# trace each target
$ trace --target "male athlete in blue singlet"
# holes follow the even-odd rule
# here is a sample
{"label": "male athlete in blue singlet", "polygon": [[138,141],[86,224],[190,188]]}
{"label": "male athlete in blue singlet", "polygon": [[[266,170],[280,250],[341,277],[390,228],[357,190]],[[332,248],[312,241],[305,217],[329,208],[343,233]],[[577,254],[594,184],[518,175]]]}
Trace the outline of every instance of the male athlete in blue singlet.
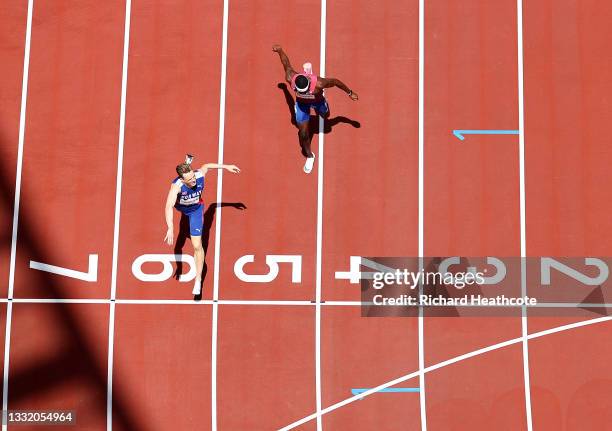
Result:
{"label": "male athlete in blue singlet", "polygon": [[303,154],[307,157],[304,167],[304,172],[311,173],[315,160],[315,156],[310,147],[311,143],[311,138],[308,127],[310,115],[310,109],[313,108],[318,115],[324,118],[328,118],[330,113],[329,107],[324,95],[324,88],[337,87],[345,91],[352,100],[357,101],[359,96],[338,79],[334,78],[322,78],[313,73],[311,63],[304,63],[302,72],[296,72],[292,67],[288,57],[280,45],[273,45],[272,50],[278,53],[282,64],[284,68],[286,81],[291,84],[291,88],[295,91],[296,96],[295,111],[296,120],[299,130],[298,135]]}
{"label": "male athlete in blue singlet", "polygon": [[189,218],[191,242],[194,248],[194,257],[196,264],[196,277],[192,293],[196,295],[200,295],[202,283],[201,278],[204,261],[204,250],[202,244],[203,222],[203,210],[202,195],[204,188],[204,177],[209,169],[225,169],[233,173],[240,173],[240,169],[234,165],[221,165],[213,163],[204,164],[201,168],[192,171],[191,164],[192,156],[188,156],[186,162],[176,166],[178,177],[173,180],[168,195],[165,207],[165,218],[167,225],[167,232],[164,239],[169,245],[173,244],[174,237],[173,226],[173,207]]}

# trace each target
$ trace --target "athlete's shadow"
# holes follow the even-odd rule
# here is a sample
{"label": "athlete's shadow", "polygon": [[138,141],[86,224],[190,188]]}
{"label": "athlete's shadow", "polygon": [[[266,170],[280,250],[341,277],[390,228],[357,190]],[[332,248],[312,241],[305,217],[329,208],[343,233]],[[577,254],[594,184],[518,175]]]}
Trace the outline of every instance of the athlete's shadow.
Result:
{"label": "athlete's shadow", "polygon": [[[243,210],[247,209],[246,205],[241,202],[231,203],[224,202],[220,203],[211,203],[203,214],[203,228],[202,243],[206,257],[208,254],[209,243],[210,237],[210,232],[214,219],[217,208],[226,207],[231,207],[239,210]],[[182,254],[184,245],[190,237],[189,220],[185,215],[181,215],[179,231],[175,244],[174,251],[175,254]],[[174,276],[177,281],[183,273],[183,262],[176,262],[176,270]],[[208,271],[208,267],[205,258],[202,275],[202,281],[204,282]]]}
{"label": "athlete's shadow", "polygon": [[[360,122],[348,118],[343,116],[338,116],[336,117],[324,119],[324,126],[323,131],[325,135],[331,132],[333,127],[340,123],[348,124],[355,128],[360,128],[361,126]],[[297,128],[297,124],[295,114],[295,100],[285,83],[280,83],[276,86],[283,92],[289,110],[292,124]],[[319,133],[319,125],[318,116],[310,114],[309,124],[310,140],[314,135]]]}

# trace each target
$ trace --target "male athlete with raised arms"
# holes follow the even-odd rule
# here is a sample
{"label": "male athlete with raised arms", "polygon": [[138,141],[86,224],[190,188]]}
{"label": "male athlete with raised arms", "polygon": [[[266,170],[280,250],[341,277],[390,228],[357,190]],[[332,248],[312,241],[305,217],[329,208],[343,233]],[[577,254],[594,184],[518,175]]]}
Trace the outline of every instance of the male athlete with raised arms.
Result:
{"label": "male athlete with raised arms", "polygon": [[189,218],[190,232],[191,241],[194,249],[194,257],[196,264],[196,277],[192,293],[198,296],[201,292],[202,282],[201,278],[204,264],[204,250],[202,244],[203,222],[203,210],[202,195],[204,188],[204,177],[209,169],[225,169],[233,173],[240,173],[240,169],[234,165],[223,165],[212,163],[203,164],[200,169],[192,170],[191,165],[192,156],[188,155],[185,163],[179,164],[176,168],[178,177],[173,180],[167,198],[165,206],[165,218],[167,226],[167,231],[164,241],[172,246],[174,240],[173,223],[173,207]]}
{"label": "male athlete with raised arms", "polygon": [[290,84],[296,95],[295,112],[297,125],[299,130],[298,135],[302,151],[307,158],[304,167],[304,172],[311,173],[314,164],[315,156],[311,149],[311,137],[309,131],[308,125],[310,117],[310,109],[313,108],[318,115],[324,118],[328,118],[330,113],[329,106],[325,98],[324,93],[325,88],[337,87],[345,91],[352,100],[357,101],[359,96],[350,89],[342,82],[338,79],[334,78],[323,78],[318,76],[312,72],[312,65],[309,63],[304,63],[302,72],[296,72],[292,67],[288,57],[280,45],[273,45],[272,50],[278,53],[285,72],[285,79]]}

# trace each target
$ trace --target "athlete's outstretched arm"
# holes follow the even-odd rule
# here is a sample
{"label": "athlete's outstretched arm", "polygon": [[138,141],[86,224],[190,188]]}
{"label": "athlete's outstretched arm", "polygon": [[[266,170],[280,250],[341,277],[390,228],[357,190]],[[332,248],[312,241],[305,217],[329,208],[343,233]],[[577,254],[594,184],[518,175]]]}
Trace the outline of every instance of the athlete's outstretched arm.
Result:
{"label": "athlete's outstretched arm", "polygon": [[284,68],[285,72],[285,77],[287,82],[291,82],[292,77],[296,73],[291,65],[288,57],[280,45],[273,45],[272,50],[278,53],[282,64]]}
{"label": "athlete's outstretched arm", "polygon": [[334,78],[319,78],[317,82],[317,86],[321,85],[321,88],[326,88],[337,87],[341,89],[347,93],[351,99],[355,101],[358,100],[358,95],[347,87],[343,82],[338,79]]}
{"label": "athlete's outstretched arm", "polygon": [[173,207],[177,199],[177,195],[181,189],[174,184],[172,184],[169,191],[166,202],[165,207],[165,218],[167,226],[167,232],[164,241],[171,245],[173,244],[174,235],[173,230]]}
{"label": "athlete's outstretched arm", "polygon": [[205,175],[209,169],[225,169],[233,173],[239,173],[242,171],[235,165],[229,165],[212,163],[208,163],[203,165],[202,166],[199,170],[201,171],[203,175]]}

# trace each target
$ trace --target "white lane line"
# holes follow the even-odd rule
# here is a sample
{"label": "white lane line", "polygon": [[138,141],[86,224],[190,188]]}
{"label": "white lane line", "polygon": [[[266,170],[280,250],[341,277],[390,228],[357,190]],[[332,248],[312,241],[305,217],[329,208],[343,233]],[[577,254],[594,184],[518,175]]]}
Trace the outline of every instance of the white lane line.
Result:
{"label": "white lane line", "polygon": [[3,387],[3,395],[2,430],[5,431],[7,430],[7,426],[8,394],[8,386],[9,364],[10,342],[10,336],[12,324],[12,302],[8,302],[7,307],[6,333],[6,337],[4,355],[4,364]]}
{"label": "white lane line", "polygon": [[[25,126],[27,106],[27,101],[31,39],[33,5],[33,0],[28,0],[28,6],[23,71],[19,129],[17,161],[14,204],[13,223],[10,262],[8,293],[8,298],[12,300],[14,291],[14,282],[16,258],[16,252],[18,229],[18,222],[20,202],[22,169],[23,165],[23,153],[25,134]],[[9,301],[7,308],[4,357],[2,413],[2,430],[5,431],[7,427],[8,390],[10,343],[10,339],[12,323],[12,305]]]}
{"label": "white lane line", "polygon": [[128,71],[129,48],[131,15],[131,0],[126,0],[125,11],[124,37],[122,71],[120,111],[118,145],[117,171],[116,174],[117,178],[116,187],[114,223],[112,268],[109,315],[108,350],[107,387],[107,431],[112,431],[113,368],[114,344],[114,336],[115,302],[117,286],[118,254],[122,185],[123,164],[124,150],[125,124]]}
{"label": "white lane line", "polygon": [[[9,300],[6,298],[0,298],[0,303],[30,303],[51,304],[56,303],[79,304],[109,304],[113,302],[117,304],[132,305],[190,305],[194,306],[201,305],[239,305],[262,306],[316,306],[315,301],[301,300],[221,300],[217,301],[209,300],[203,300],[199,301],[189,300],[125,299],[116,299],[115,301],[108,299],[94,299],[46,298],[20,298]],[[321,303],[322,306],[346,306],[357,307],[361,306],[361,302],[351,301],[331,301]]]}
{"label": "white lane line", "polygon": [[107,391],[107,430],[112,431],[112,412],[113,378],[112,380],[113,372],[114,344],[115,309],[115,302],[111,302],[109,308],[109,327],[108,358]]}
{"label": "white lane line", "polygon": [[[196,301],[192,300],[152,299],[117,299],[113,302],[117,304],[162,305],[212,305],[216,303],[220,305],[277,306],[311,306],[316,307],[316,301],[300,300],[233,300],[229,299],[216,301],[210,300],[206,300]],[[18,303],[60,303],[83,304],[108,304],[114,301],[108,299],[90,299],[80,298],[76,299],[66,298],[17,298],[10,300],[6,298],[0,298],[0,303],[5,303],[9,302]],[[559,308],[563,309],[572,308],[577,308],[587,312],[589,308],[603,309],[604,308],[612,308],[612,303],[538,303],[527,308]],[[371,303],[362,303],[358,301],[320,301],[321,307],[330,306],[336,306],[359,307],[366,305],[371,306],[377,304]],[[522,306],[486,305],[469,305],[463,306],[445,305],[442,304],[438,305],[432,305],[428,307],[493,308],[505,309],[508,308],[522,308]],[[567,315],[558,317],[572,317],[571,313]],[[583,316],[575,315],[574,317],[585,317]]]}
{"label": "white lane line", "polygon": [[[425,34],[424,30],[425,22],[424,18],[425,12],[425,0],[419,0],[419,83],[418,81],[419,90],[418,113],[419,111],[418,126],[418,170],[419,174],[418,183],[418,242],[419,264],[419,271],[423,270],[424,248],[424,84],[425,74],[424,70],[425,52]],[[424,339],[424,308],[420,306],[418,320],[418,353],[419,369],[423,370],[425,366]],[[425,373],[419,373],[419,390],[421,431],[427,431],[426,395],[425,384]],[[421,295],[423,292],[422,284],[419,288]]]}
{"label": "white lane line", "polygon": [[26,35],[26,39],[24,55],[21,104],[19,130],[15,188],[13,222],[10,264],[8,294],[9,299],[13,297],[16,256],[20,202],[21,186],[25,132],[25,128],[27,105],[27,100],[29,73],[30,50],[31,44],[31,31],[33,7],[33,0],[29,0],[28,5]]}
{"label": "white lane line", "polygon": [[[224,142],[226,99],[227,61],[228,27],[229,11],[229,0],[224,0],[223,5],[222,53],[221,62],[220,91],[219,119],[218,142],[218,164],[223,164],[224,158]],[[214,301],[212,305],[211,354],[211,427],[212,431],[217,431],[217,359],[218,337],[218,303]],[[213,281],[213,301],[219,300],[220,250],[222,209],[221,206],[222,199],[223,169],[217,169],[218,178],[217,191],[217,207],[215,213],[215,247]]]}
{"label": "white lane line", "polygon": [[110,304],[112,301],[108,299],[79,299],[57,298],[19,298],[11,300],[14,303],[30,303],[51,304],[55,303],[64,304]]}
{"label": "white lane line", "polygon": [[[515,344],[522,343],[524,337],[518,337],[464,354],[438,363],[420,370],[407,374],[368,390],[355,396],[346,399],[330,406],[322,410],[321,413],[323,415],[373,394],[383,389],[390,387],[419,376],[421,374],[428,373],[453,364],[493,351]],[[530,340],[581,327],[587,326],[604,322],[611,321],[612,317],[608,316],[600,318],[594,319],[561,326],[538,332],[531,334],[526,337]],[[280,429],[279,431],[287,431],[295,428],[316,418],[318,413],[314,413]]]}
{"label": "white lane line", "polygon": [[[315,314],[315,376],[317,423],[317,431],[323,430],[321,416],[322,402],[321,367],[321,309],[322,287],[322,266],[323,216],[324,164],[324,122],[323,118],[319,117],[318,149],[319,153],[318,170],[317,199],[316,268]],[[326,0],[321,0],[320,33],[320,75],[325,78],[326,72],[326,10],[327,4]]]}
{"label": "white lane line", "polygon": [[[519,134],[519,182],[520,204],[521,278],[521,287],[522,295],[526,296],[527,292],[526,243],[526,216],[525,171],[524,105],[523,66],[523,33],[522,0],[517,0],[517,26],[518,100]],[[527,424],[528,431],[532,431],[533,427],[532,420],[529,356],[528,341],[528,326],[527,307],[523,305],[521,318],[522,340],[525,404]]]}
{"label": "white lane line", "polygon": [[[195,301],[190,299],[189,300],[155,299],[117,299],[113,301],[109,299],[89,299],[81,298],[77,299],[65,298],[17,298],[10,300],[6,298],[0,298],[0,303],[59,303],[82,304],[108,304],[114,301],[116,304],[135,305],[212,305],[216,303],[220,305],[276,306],[311,306],[316,307],[316,301],[300,300],[230,300],[232,299],[214,301],[210,300]],[[589,308],[600,309],[607,308],[612,309],[612,303],[542,303],[530,306],[527,308],[538,308],[542,309],[547,308],[559,308],[563,309],[572,308],[577,308],[587,312]],[[377,304],[371,303],[362,303],[358,301],[320,301],[321,307],[338,306],[343,306],[356,308],[365,305],[372,306]],[[512,308],[522,308],[522,306],[483,305],[466,306],[456,306],[458,307],[475,308],[497,308],[501,309]],[[453,305],[432,305],[428,307],[457,307]],[[567,315],[558,317],[572,317],[572,313]],[[575,315],[574,317],[585,317],[583,316]],[[540,317],[551,317],[550,315]]]}

